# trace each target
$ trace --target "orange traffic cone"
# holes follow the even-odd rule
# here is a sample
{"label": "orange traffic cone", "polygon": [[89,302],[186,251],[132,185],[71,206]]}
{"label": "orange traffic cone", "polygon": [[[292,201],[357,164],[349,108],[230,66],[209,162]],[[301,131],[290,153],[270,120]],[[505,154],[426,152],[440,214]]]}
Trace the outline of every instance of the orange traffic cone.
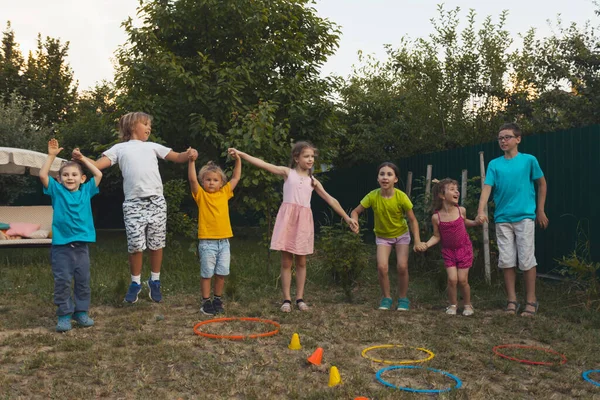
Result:
{"label": "orange traffic cone", "polygon": [[314,365],[320,365],[322,360],[323,353],[323,349],[319,347],[313,353],[307,360],[308,362]]}
{"label": "orange traffic cone", "polygon": [[328,386],[331,387],[335,386],[342,383],[341,377],[337,367],[333,366],[330,369],[329,381]]}

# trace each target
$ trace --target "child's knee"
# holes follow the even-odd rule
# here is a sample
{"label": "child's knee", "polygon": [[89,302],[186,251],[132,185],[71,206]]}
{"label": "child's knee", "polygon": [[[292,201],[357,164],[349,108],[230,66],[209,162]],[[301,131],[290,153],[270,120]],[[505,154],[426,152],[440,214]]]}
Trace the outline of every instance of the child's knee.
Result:
{"label": "child's knee", "polygon": [[377,266],[377,270],[379,274],[383,274],[387,275],[388,273],[389,268],[388,264],[378,264]]}
{"label": "child's knee", "polygon": [[458,283],[458,279],[455,277],[448,277],[448,281],[447,282],[449,287],[456,287]]}

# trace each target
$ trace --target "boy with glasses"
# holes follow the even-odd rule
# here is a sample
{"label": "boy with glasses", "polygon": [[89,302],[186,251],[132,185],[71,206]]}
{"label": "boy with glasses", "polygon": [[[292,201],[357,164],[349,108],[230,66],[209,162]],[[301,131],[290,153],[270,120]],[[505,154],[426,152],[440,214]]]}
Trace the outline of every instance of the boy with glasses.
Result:
{"label": "boy with glasses", "polygon": [[[503,270],[507,296],[507,305],[504,311],[509,314],[516,314],[520,307],[515,293],[516,271],[517,265],[523,272],[526,290],[526,305],[521,316],[535,316],[539,306],[535,292],[536,271],[537,263],[535,257],[535,220],[543,228],[547,228],[548,220],[544,211],[547,189],[546,180],[535,156],[518,152],[518,146],[521,141],[521,130],[516,123],[507,123],[500,128],[498,136],[499,145],[505,154],[493,160],[489,163],[479,203],[477,222],[481,223],[489,221],[483,209],[488,201],[493,188],[494,192],[496,233],[499,252],[498,267]],[[538,190],[536,207],[535,181]]]}

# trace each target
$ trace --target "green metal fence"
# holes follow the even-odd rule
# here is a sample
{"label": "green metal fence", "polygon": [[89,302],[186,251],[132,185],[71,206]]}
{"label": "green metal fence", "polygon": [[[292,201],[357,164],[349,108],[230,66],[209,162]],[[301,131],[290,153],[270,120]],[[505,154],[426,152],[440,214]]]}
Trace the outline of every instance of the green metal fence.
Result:
{"label": "green metal fence", "polygon": [[[519,147],[519,151],[536,156],[548,182],[546,213],[550,221],[549,227],[545,230],[536,230],[536,256],[539,264],[538,272],[549,273],[557,266],[556,259],[569,254],[575,249],[578,239],[590,240],[591,248],[591,256],[594,261],[600,261],[600,219],[598,209],[600,205],[600,181],[595,175],[600,172],[600,124],[582,128],[525,136]],[[484,151],[486,168],[490,160],[503,155],[496,141],[479,145],[427,154],[396,160],[401,172],[400,189],[405,191],[405,182],[408,170],[413,172],[413,179],[425,176],[427,164],[433,165],[433,178],[452,177],[460,182],[461,171],[467,168],[469,177],[480,176],[479,152]],[[325,173],[325,188],[333,196],[338,199],[345,209],[354,208],[367,192],[378,187],[376,180],[376,168],[380,160],[374,164],[332,171]],[[328,212],[326,204],[315,197],[313,207],[317,221]],[[578,228],[583,235],[578,235]]]}

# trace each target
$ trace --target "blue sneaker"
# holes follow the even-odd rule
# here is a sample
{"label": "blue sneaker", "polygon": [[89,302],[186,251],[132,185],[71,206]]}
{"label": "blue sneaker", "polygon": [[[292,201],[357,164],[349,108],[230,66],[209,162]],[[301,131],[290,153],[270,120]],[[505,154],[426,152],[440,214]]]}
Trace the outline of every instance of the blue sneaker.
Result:
{"label": "blue sneaker", "polygon": [[150,299],[154,301],[155,302],[161,302],[162,300],[162,296],[160,288],[160,280],[156,280],[154,281],[150,279],[148,281]]}
{"label": "blue sneaker", "polygon": [[399,298],[398,301],[397,310],[400,311],[408,311],[410,307],[410,303],[409,299],[405,297],[406,298]]}
{"label": "blue sneaker", "polygon": [[76,322],[82,327],[90,327],[94,325],[94,321],[89,316],[87,312],[83,311],[81,312],[75,312],[73,315],[72,319]]}
{"label": "blue sneaker", "polygon": [[392,305],[392,300],[391,298],[387,298],[383,297],[378,308],[380,310],[390,310],[390,309]]}
{"label": "blue sneaker", "polygon": [[72,329],[71,319],[71,315],[70,314],[66,315],[58,316],[58,321],[56,327],[56,331],[59,332],[66,332]]}
{"label": "blue sneaker", "polygon": [[125,302],[132,303],[132,304],[137,302],[138,300],[138,294],[140,293],[141,289],[141,285],[135,282],[131,282],[127,293],[125,297]]}

